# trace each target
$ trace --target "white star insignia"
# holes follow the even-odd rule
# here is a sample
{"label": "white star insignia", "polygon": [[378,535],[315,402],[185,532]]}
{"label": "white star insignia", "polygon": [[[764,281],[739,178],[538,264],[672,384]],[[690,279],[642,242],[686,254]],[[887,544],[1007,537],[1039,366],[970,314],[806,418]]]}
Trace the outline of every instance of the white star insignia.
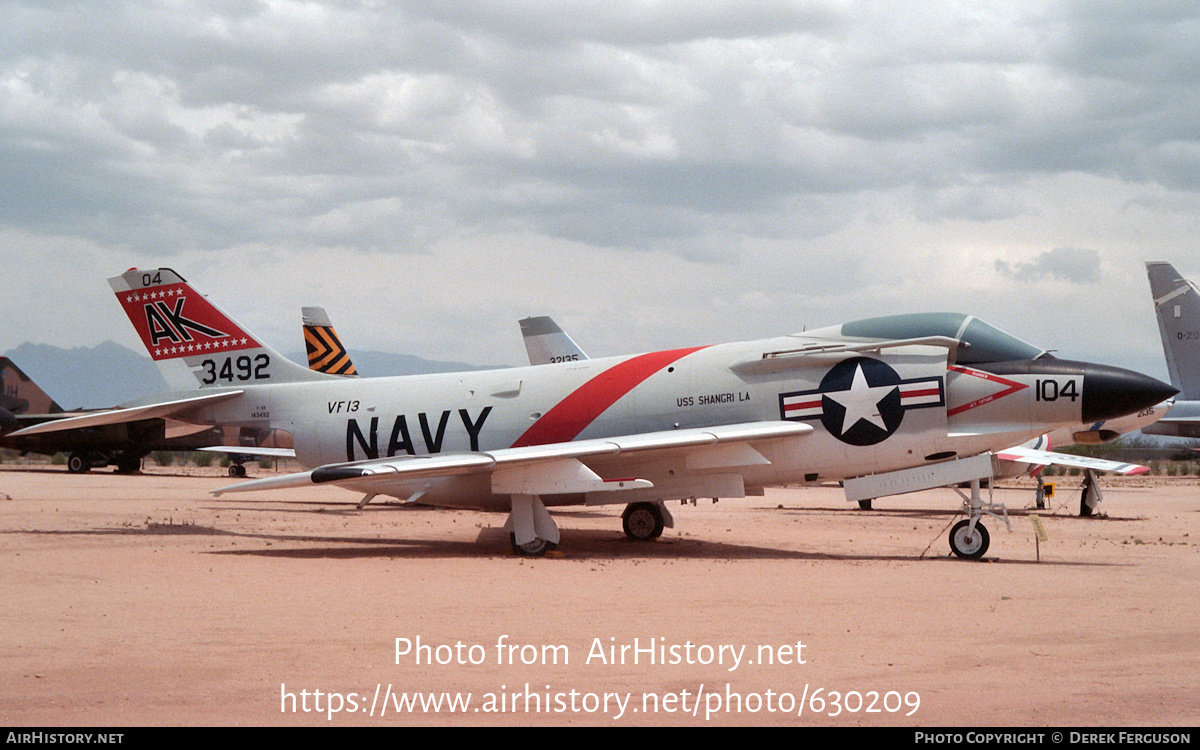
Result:
{"label": "white star insignia", "polygon": [[828,392],[824,394],[845,408],[845,414],[842,425],[842,434],[846,433],[860,421],[865,421],[878,427],[882,430],[887,430],[877,405],[897,386],[893,385],[879,386],[869,386],[860,363],[856,368],[850,389],[845,391]]}

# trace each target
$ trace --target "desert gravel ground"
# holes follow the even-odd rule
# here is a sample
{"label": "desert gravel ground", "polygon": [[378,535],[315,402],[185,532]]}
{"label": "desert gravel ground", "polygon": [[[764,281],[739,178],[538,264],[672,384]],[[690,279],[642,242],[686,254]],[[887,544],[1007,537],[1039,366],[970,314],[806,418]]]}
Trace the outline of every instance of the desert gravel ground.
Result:
{"label": "desert gravel ground", "polygon": [[628,542],[620,531],[620,506],[554,511],[563,535],[560,549],[542,560],[513,557],[501,515],[376,503],[359,512],[356,495],[330,488],[212,497],[208,491],[231,483],[214,469],[153,467],[138,475],[70,475],[58,466],[8,466],[0,469],[0,631],[3,639],[0,717],[6,726],[443,725],[703,725],[1192,727],[1200,723],[1200,486],[1192,480],[1107,479],[1101,517],[1079,518],[1077,480],[1060,480],[1052,507],[1040,512],[1049,538],[1037,547],[1028,509],[1033,497],[1028,487],[1000,488],[995,496],[1009,505],[1013,532],[990,520],[992,546],[983,562],[950,558],[945,532],[959,514],[960,499],[949,489],[878,501],[871,512],[847,505],[837,487],[770,490],[764,497],[670,506],[677,525],[654,544]]}

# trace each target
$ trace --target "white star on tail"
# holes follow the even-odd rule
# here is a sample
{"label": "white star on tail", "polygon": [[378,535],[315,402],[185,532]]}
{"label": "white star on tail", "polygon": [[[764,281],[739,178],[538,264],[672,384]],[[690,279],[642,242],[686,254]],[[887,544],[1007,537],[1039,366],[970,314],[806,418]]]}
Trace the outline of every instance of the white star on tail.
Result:
{"label": "white star on tail", "polygon": [[878,404],[897,386],[893,385],[881,386],[870,386],[867,382],[861,364],[857,366],[849,391],[829,392],[823,394],[845,407],[845,414],[842,425],[842,434],[846,433],[860,421],[866,421],[886,431],[886,426],[879,411]]}

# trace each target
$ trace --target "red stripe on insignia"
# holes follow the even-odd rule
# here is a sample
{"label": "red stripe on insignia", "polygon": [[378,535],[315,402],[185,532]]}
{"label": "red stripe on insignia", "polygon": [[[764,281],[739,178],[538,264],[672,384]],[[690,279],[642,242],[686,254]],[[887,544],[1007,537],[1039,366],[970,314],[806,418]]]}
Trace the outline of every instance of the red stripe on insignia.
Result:
{"label": "red stripe on insignia", "polygon": [[567,396],[538,419],[511,447],[519,447],[571,441],[612,405],[653,374],[689,354],[706,347],[695,347],[638,355],[611,367],[585,383]]}
{"label": "red stripe on insignia", "polygon": [[906,397],[920,397],[940,395],[940,389],[936,386],[919,390],[902,390],[902,394]]}
{"label": "red stripe on insignia", "polygon": [[813,409],[821,407],[823,403],[822,397],[819,393],[817,397],[806,401],[802,401],[786,402],[784,410],[788,412],[799,411],[807,409]]}

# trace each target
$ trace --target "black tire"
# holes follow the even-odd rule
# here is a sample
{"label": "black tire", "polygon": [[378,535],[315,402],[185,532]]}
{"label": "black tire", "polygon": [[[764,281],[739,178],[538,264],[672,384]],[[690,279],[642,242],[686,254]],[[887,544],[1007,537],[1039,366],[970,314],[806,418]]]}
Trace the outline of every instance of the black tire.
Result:
{"label": "black tire", "polygon": [[982,523],[976,523],[973,535],[969,531],[969,520],[964,519],[955,524],[950,533],[949,538],[950,546],[953,553],[961,559],[978,559],[985,554],[990,544],[990,535]]}
{"label": "black tire", "polygon": [[141,458],[133,456],[121,456],[116,461],[117,473],[126,474],[130,474],[138,472],[141,468]]}
{"label": "black tire", "polygon": [[661,508],[658,503],[633,503],[628,505],[622,515],[623,529],[628,538],[638,541],[653,541],[662,535],[665,523]]}
{"label": "black tire", "polygon": [[858,500],[858,505],[861,510],[871,510],[872,508],[873,499]]}
{"label": "black tire", "polygon": [[543,539],[537,537],[532,541],[524,545],[518,545],[515,541],[515,535],[510,533],[510,540],[514,553],[519,556],[530,557],[541,557],[556,548],[555,544]]}
{"label": "black tire", "polygon": [[229,477],[242,478],[246,477],[246,470],[244,465],[240,464],[230,464],[228,469]]}
{"label": "black tire", "polygon": [[67,468],[70,473],[83,473],[88,472],[91,468],[91,463],[90,459],[86,454],[79,452],[75,452],[69,455],[67,462]]}

